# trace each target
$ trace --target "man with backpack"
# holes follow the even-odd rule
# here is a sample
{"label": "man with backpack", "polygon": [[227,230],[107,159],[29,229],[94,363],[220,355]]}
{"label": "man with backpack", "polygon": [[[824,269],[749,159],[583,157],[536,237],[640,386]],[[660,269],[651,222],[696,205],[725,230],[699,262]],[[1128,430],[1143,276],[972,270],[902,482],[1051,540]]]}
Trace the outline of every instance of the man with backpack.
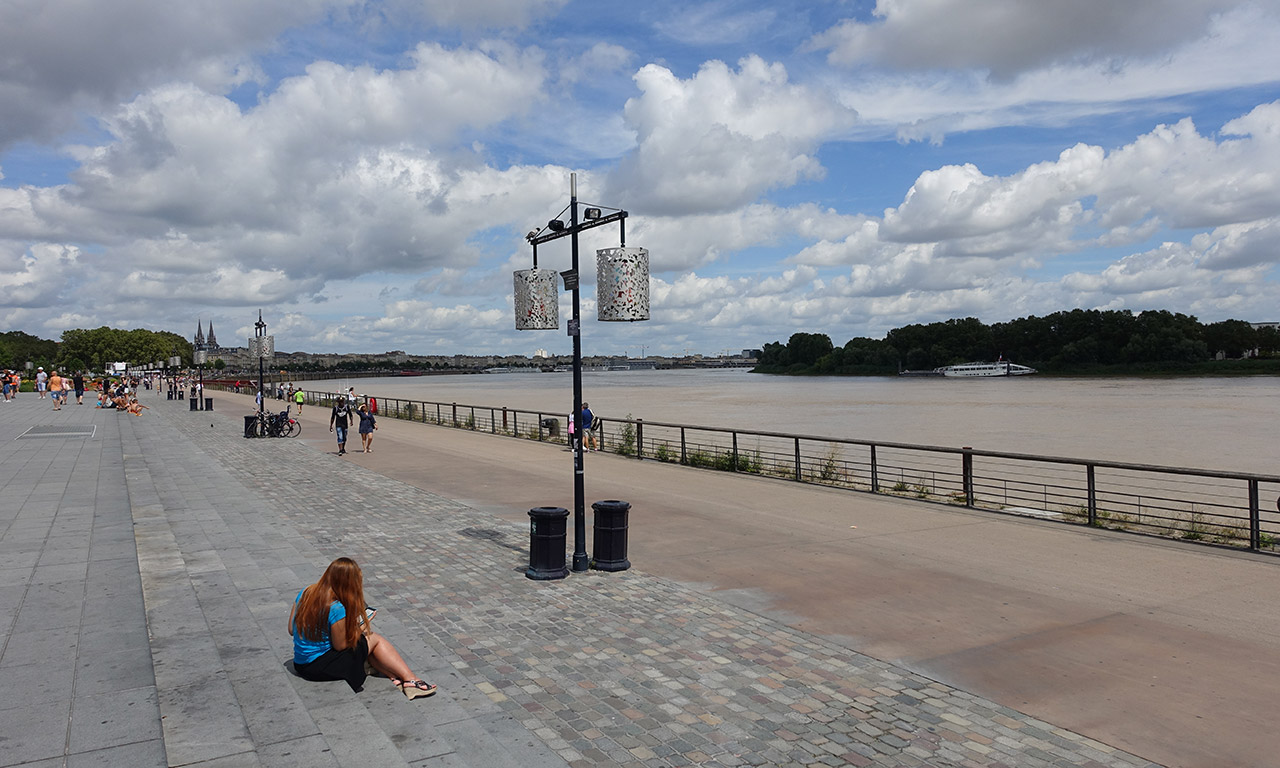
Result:
{"label": "man with backpack", "polygon": [[330,432],[336,432],[339,456],[346,454],[345,446],[349,422],[353,414],[345,397],[339,397],[332,409],[330,423]]}

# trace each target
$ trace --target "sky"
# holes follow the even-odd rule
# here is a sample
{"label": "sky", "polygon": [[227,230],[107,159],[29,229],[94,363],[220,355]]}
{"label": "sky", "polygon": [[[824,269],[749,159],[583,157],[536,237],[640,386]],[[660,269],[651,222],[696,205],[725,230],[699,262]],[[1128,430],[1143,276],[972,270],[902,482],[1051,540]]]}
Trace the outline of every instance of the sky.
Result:
{"label": "sky", "polygon": [[[988,323],[1076,308],[1177,311],[1208,321],[1280,321],[1280,0],[647,0],[637,3],[566,0],[3,0],[0,4],[0,328],[56,339],[67,329],[105,326],[194,333],[212,323],[222,346],[244,346],[260,310],[279,351],[441,354],[569,354],[569,293],[561,292],[560,331],[515,331],[512,272],[533,266],[526,236],[568,205],[572,172],[581,202],[626,211],[626,245],[649,250],[652,319],[634,323],[599,322],[595,310],[595,250],[620,245],[617,227],[581,233],[583,351],[590,356],[737,352],[801,332],[827,333],[836,345],[908,324],[974,316]],[[539,267],[564,270],[570,266],[568,238],[539,247]]]}

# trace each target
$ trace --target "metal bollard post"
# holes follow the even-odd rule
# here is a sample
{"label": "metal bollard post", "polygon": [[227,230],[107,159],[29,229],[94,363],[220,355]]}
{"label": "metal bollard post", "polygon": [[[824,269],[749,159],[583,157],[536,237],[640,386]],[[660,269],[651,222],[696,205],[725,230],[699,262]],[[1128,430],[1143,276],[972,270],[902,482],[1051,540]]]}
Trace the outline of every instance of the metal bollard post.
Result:
{"label": "metal bollard post", "polygon": [[628,515],[631,506],[627,501],[605,500],[591,504],[594,513],[593,536],[593,549],[594,557],[591,562],[591,569],[605,571],[621,571],[629,569],[631,565],[627,557]]}
{"label": "metal bollard post", "polygon": [[194,398],[189,400],[189,411],[197,411],[199,406],[198,400]]}
{"label": "metal bollard post", "polygon": [[566,524],[569,513],[565,508],[555,507],[538,507],[529,510],[530,524],[530,562],[526,574],[527,578],[535,580],[553,580],[565,578],[570,573],[566,565]]}

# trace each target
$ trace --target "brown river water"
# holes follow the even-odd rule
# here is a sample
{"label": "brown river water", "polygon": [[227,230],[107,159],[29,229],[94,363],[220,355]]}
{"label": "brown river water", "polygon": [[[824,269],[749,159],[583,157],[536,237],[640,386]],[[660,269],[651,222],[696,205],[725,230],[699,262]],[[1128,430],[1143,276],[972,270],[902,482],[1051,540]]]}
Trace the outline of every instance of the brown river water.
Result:
{"label": "brown river water", "polygon": [[[601,418],[628,416],[652,421],[989,450],[1280,475],[1280,377],[1062,379],[1042,376],[982,379],[870,377],[779,377],[729,370],[583,372],[584,398]],[[372,396],[568,413],[572,402],[572,376],[567,373],[514,373],[306,381],[307,390],[344,390],[349,386]]]}

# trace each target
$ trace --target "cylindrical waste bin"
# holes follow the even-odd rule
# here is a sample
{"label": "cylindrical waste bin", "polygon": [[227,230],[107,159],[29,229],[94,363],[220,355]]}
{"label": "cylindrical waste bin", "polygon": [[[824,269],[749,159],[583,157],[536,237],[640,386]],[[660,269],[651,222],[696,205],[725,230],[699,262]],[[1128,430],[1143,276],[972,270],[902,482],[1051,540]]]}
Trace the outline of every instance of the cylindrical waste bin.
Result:
{"label": "cylindrical waste bin", "polygon": [[594,513],[593,534],[593,558],[591,562],[591,568],[604,571],[621,571],[629,569],[631,564],[627,558],[628,513],[631,505],[627,501],[605,500],[591,504]]}
{"label": "cylindrical waste bin", "polygon": [[257,436],[257,415],[248,415],[244,417],[244,438],[253,438]]}
{"label": "cylindrical waste bin", "polygon": [[213,397],[204,397],[204,410],[208,411],[213,410]]}
{"label": "cylindrical waste bin", "polygon": [[566,523],[569,512],[564,508],[556,507],[538,507],[529,510],[530,522],[530,563],[526,573],[527,578],[535,580],[551,580],[565,578],[569,572],[566,566]]}
{"label": "cylindrical waste bin", "polygon": [[199,410],[199,403],[197,399],[193,398],[189,400],[189,411],[195,411]]}
{"label": "cylindrical waste bin", "polygon": [[171,389],[167,391],[167,400],[173,400],[174,398],[174,394],[172,389]]}

